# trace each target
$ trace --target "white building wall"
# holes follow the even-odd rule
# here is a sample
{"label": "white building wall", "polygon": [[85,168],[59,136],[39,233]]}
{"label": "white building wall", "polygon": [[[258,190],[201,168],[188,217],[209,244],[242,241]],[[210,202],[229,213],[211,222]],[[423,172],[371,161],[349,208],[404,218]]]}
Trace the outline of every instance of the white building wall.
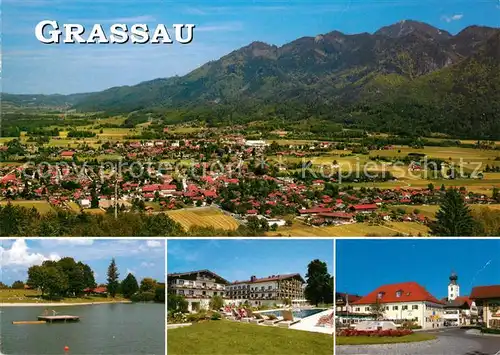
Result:
{"label": "white building wall", "polygon": [[[415,323],[425,329],[430,329],[440,327],[442,327],[443,319],[443,310],[442,306],[428,303],[421,301],[419,302],[409,302],[387,303],[383,303],[385,308],[384,313],[384,319],[397,320],[409,320],[416,319]],[[368,305],[352,305],[351,312],[355,314],[357,313],[364,314],[370,313],[371,309],[371,305],[367,304]]]}

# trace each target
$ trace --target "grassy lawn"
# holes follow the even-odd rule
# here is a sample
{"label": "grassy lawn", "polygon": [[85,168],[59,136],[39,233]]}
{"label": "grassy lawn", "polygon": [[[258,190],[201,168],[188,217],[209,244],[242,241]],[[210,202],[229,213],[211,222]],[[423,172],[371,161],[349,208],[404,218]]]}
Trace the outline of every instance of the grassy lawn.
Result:
{"label": "grassy lawn", "polygon": [[66,298],[61,300],[53,301],[55,300],[48,300],[42,299],[39,291],[33,290],[26,290],[0,289],[0,303],[53,303],[57,302],[64,303],[77,303],[100,302],[110,302],[121,301],[126,300],[119,296],[114,298],[98,297],[100,296],[94,297]]}
{"label": "grassy lawn", "polygon": [[415,333],[407,336],[397,337],[380,337],[358,336],[348,337],[336,336],[336,345],[359,345],[378,344],[401,343],[407,343],[414,342],[427,341],[436,339],[436,336],[430,334],[420,333]]}
{"label": "grassy lawn", "polygon": [[[33,201],[15,200],[11,200],[12,205],[16,205],[24,207],[29,208],[35,207],[39,213],[44,214],[51,212],[54,212],[54,210],[48,201]],[[7,205],[8,201],[4,200],[0,201],[0,205]]]}
{"label": "grassy lawn", "polygon": [[235,219],[223,213],[219,209],[207,207],[208,208],[196,208],[168,211],[167,215],[183,226],[187,230],[194,226],[205,227],[212,227],[216,229],[233,230],[237,229],[239,225]]}
{"label": "grassy lawn", "polygon": [[333,354],[333,337],[326,334],[272,327],[226,321],[222,320],[198,323],[188,327],[168,330],[168,354],[221,354],[225,355],[230,354],[294,354],[329,355]]}

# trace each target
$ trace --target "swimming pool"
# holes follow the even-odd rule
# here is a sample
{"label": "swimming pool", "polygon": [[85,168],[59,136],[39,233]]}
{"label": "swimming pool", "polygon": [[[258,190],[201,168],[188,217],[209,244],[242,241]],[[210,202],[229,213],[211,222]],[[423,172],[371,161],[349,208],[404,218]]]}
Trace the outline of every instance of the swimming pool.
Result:
{"label": "swimming pool", "polygon": [[[327,309],[317,308],[313,308],[315,309],[309,309],[295,310],[294,309],[292,313],[294,318],[305,318],[323,311]],[[258,312],[264,315],[268,315],[272,314],[278,317],[282,316],[281,315],[281,310],[277,310],[273,311],[270,311]]]}

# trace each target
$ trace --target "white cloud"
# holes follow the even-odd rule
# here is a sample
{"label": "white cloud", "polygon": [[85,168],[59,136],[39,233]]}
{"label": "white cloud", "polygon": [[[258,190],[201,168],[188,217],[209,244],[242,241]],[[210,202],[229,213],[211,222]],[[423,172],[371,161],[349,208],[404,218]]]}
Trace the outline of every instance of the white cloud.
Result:
{"label": "white cloud", "polygon": [[155,265],[154,263],[142,262],[140,266],[144,268],[148,268],[156,266]]}
{"label": "white cloud", "polygon": [[155,240],[148,240],[146,243],[148,247],[153,248],[157,248],[162,247],[162,245],[161,241]]}
{"label": "white cloud", "polygon": [[463,18],[463,14],[456,14],[451,16],[449,16],[445,15],[441,18],[445,21],[449,23],[453,21],[457,21],[462,19]]}
{"label": "white cloud", "polygon": [[17,239],[10,248],[0,247],[0,269],[6,266],[11,267],[29,267],[34,265],[38,265],[47,260],[58,260],[62,257],[55,253],[51,253],[47,256],[40,253],[32,253],[28,247],[24,239]]}

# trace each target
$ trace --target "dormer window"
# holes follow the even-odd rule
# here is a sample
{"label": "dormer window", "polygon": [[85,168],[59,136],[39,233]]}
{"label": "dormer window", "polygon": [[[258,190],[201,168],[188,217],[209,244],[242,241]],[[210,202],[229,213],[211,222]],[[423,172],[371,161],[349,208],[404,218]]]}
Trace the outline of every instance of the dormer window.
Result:
{"label": "dormer window", "polygon": [[403,291],[399,290],[397,291],[396,292],[396,297],[399,298],[402,296],[402,292]]}
{"label": "dormer window", "polygon": [[377,296],[378,299],[382,299],[385,293],[386,292],[379,292]]}

